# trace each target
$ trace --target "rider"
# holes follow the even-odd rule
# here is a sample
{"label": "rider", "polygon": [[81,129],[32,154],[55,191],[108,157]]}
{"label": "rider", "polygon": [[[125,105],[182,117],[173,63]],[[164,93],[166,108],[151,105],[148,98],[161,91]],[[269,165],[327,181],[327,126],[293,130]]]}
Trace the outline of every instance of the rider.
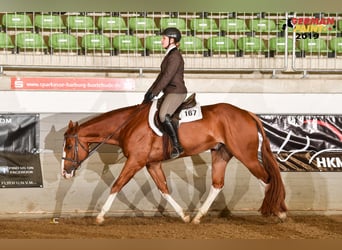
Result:
{"label": "rider", "polygon": [[166,28],[162,33],[162,37],[161,42],[164,49],[166,49],[166,54],[161,64],[161,70],[158,76],[152,85],[145,94],[143,103],[147,103],[150,101],[162,91],[164,95],[164,99],[159,110],[159,118],[162,124],[163,130],[167,133],[171,140],[173,148],[170,157],[171,159],[176,158],[184,151],[179,141],[177,127],[171,122],[171,117],[176,110],[182,103],[185,99],[187,94],[187,89],[184,80],[184,61],[182,55],[178,49],[181,38],[181,32],[176,28]]}

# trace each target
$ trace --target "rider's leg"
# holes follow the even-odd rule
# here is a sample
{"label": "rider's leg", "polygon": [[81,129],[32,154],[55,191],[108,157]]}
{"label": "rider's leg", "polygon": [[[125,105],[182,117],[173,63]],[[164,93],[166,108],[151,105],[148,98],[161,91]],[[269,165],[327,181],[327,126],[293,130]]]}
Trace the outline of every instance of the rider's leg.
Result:
{"label": "rider's leg", "polygon": [[159,113],[159,118],[163,125],[163,129],[169,136],[171,140],[173,148],[170,157],[171,159],[176,158],[183,152],[183,149],[179,141],[177,128],[171,121],[171,117],[178,107],[179,107],[186,97],[186,93],[179,93],[175,94],[173,93],[165,96],[164,100],[160,108]]}
{"label": "rider's leg", "polygon": [[165,118],[165,121],[161,124],[163,124],[163,129],[169,136],[171,140],[173,148],[171,152],[170,158],[173,159],[178,157],[184,151],[180,143],[178,138],[177,127],[172,123],[171,118],[169,114],[167,114]]}

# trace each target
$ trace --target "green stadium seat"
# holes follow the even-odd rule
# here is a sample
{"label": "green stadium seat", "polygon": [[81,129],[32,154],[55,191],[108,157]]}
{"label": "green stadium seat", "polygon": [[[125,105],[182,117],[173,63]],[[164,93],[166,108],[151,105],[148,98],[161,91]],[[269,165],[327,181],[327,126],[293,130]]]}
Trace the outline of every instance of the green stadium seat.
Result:
{"label": "green stadium seat", "polygon": [[151,36],[146,36],[144,40],[145,47],[146,53],[147,56],[151,54],[152,53],[164,53],[167,51],[162,47],[161,40],[162,36],[160,35],[149,35]]}
{"label": "green stadium seat", "polygon": [[337,21],[337,29],[341,34],[342,30],[342,19],[341,19]]}
{"label": "green stadium seat", "polygon": [[174,17],[166,17],[160,19],[160,21],[159,26],[161,31],[169,27],[174,27],[180,30],[181,33],[186,33],[190,31],[187,27],[186,21],[184,18]]}
{"label": "green stadium seat", "polygon": [[34,32],[34,27],[32,23],[31,19],[27,14],[19,13],[5,13],[2,17],[2,25],[4,30],[21,30]]}
{"label": "green stadium seat", "polygon": [[100,33],[106,32],[117,33],[123,33],[128,34],[128,28],[123,17],[115,16],[100,16],[98,19],[97,26],[99,30]]}
{"label": "green stadium seat", "polygon": [[66,25],[69,33],[70,32],[97,32],[97,28],[94,23],[93,17],[82,15],[71,15],[66,17]]}
{"label": "green stadium seat", "polygon": [[46,53],[47,55],[48,47],[45,43],[44,39],[42,35],[36,33],[26,32],[20,32],[22,33],[17,33],[15,36],[15,40],[16,52],[19,53],[24,50],[25,51],[44,51],[45,55]]}
{"label": "green stadium seat", "polygon": [[276,33],[280,31],[277,28],[275,21],[272,19],[266,19],[262,18],[260,19],[250,19],[248,24],[248,28],[252,31],[259,33]]}
{"label": "green stadium seat", "polygon": [[131,35],[141,32],[146,33],[157,33],[161,30],[156,26],[156,24],[153,18],[147,17],[130,17],[128,21],[129,30]]}
{"label": "green stadium seat", "polygon": [[333,52],[328,48],[326,40],[322,39],[324,38],[319,38],[315,39],[311,38],[313,39],[301,39],[298,46],[301,52],[303,57],[304,57],[307,55],[325,55],[329,56],[330,54],[328,53]]}
{"label": "green stadium seat", "polygon": [[194,18],[190,20],[190,24],[191,34],[194,35],[198,34],[199,33],[204,33],[215,34],[215,32],[218,36],[220,31],[217,25],[215,20],[211,18]]}
{"label": "green stadium seat", "polygon": [[232,38],[225,36],[212,36],[214,37],[209,37],[207,40],[207,47],[209,51],[209,55],[218,54],[222,54],[235,53],[239,51],[235,45],[235,44]]}
{"label": "green stadium seat", "polygon": [[329,40],[329,48],[334,54],[335,57],[337,54],[341,54],[342,52],[342,37],[334,37]]}
{"label": "green stadium seat", "polygon": [[[287,40],[287,49],[286,46],[286,38],[284,37],[272,37],[269,39],[268,46],[269,52],[269,56],[272,57],[279,54],[282,55],[288,52],[288,53],[292,53],[293,51],[293,39],[289,38]],[[298,50],[296,47],[295,45],[295,51],[298,52],[299,52],[299,48]]]}
{"label": "green stadium seat", "polygon": [[46,14],[36,14],[34,20],[34,25],[37,33],[46,31],[47,32],[53,32],[60,31],[65,32],[67,28],[64,24],[62,19],[60,15]]}
{"label": "green stadium seat", "polygon": [[77,52],[79,55],[81,51],[81,47],[78,45],[78,41],[77,39],[74,35],[61,33],[54,33],[49,36],[49,40],[48,43],[50,50],[51,55],[55,52],[68,52],[72,53]]}
{"label": "green stadium seat", "polygon": [[242,56],[247,53],[256,54],[260,54],[265,52],[266,51],[265,44],[262,38],[260,37],[240,37],[237,41],[237,46],[239,50],[239,56]]}
{"label": "green stadium seat", "polygon": [[118,55],[123,52],[128,53],[141,53],[141,55],[145,55],[145,50],[142,44],[140,39],[137,36],[133,35],[118,35],[113,38],[114,55]]}
{"label": "green stadium seat", "polygon": [[201,38],[193,36],[183,36],[180,42],[180,46],[179,48],[181,52],[188,55],[189,54],[196,54],[200,53],[204,56],[208,56],[208,49],[204,47],[204,42]]}
{"label": "green stadium seat", "polygon": [[227,18],[223,19],[220,19],[219,22],[219,28],[223,34],[228,34],[228,35],[232,33],[243,33],[250,32],[250,30],[247,26],[245,20],[236,18]]}
{"label": "green stadium seat", "polygon": [[108,52],[111,56],[113,53],[113,48],[110,39],[106,36],[102,34],[85,34],[82,38],[81,46],[83,51],[85,55],[90,52],[96,53],[97,52],[105,53]]}
{"label": "green stadium seat", "polygon": [[15,51],[15,47],[12,41],[10,36],[6,33],[0,32],[0,50],[10,50],[13,54]]}

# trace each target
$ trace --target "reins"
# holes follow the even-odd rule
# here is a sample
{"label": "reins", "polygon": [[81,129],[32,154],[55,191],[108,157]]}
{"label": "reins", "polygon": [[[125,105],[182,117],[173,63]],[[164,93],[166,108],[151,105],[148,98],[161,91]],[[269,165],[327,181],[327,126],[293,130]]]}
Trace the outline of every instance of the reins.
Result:
{"label": "reins", "polygon": [[[68,158],[66,157],[62,157],[62,160],[66,160],[77,164],[77,166],[73,166],[71,170],[74,170],[79,166],[86,160],[104,144],[119,130],[127,124],[136,114],[137,113],[141,111],[141,104],[139,104],[137,108],[133,113],[129,115],[125,122],[124,122],[109,135],[102,141],[99,143],[94,147],[89,150],[88,150],[80,143],[79,142],[79,139],[78,134],[70,135],[64,135],[65,139],[64,140],[67,138],[75,138],[75,144],[74,157],[75,159]],[[88,154],[83,160],[79,161],[78,158],[78,143],[79,144],[80,144],[83,149],[84,150],[88,152]]]}

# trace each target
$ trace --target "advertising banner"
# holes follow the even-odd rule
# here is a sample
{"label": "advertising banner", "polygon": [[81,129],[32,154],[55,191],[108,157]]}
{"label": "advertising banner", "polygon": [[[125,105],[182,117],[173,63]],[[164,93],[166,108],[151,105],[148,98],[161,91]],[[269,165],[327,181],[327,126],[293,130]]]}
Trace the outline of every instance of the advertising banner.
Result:
{"label": "advertising banner", "polygon": [[39,114],[0,114],[0,187],[4,188],[35,187],[43,187],[42,175],[39,152]]}
{"label": "advertising banner", "polygon": [[278,161],[282,171],[342,171],[342,115],[267,115],[258,115],[263,123],[266,132],[271,142],[271,149]]}
{"label": "advertising banner", "polygon": [[68,91],[72,90],[85,91],[127,91],[134,90],[135,86],[135,80],[127,78],[90,78],[68,77],[11,77],[11,89],[20,90],[61,90]]}

